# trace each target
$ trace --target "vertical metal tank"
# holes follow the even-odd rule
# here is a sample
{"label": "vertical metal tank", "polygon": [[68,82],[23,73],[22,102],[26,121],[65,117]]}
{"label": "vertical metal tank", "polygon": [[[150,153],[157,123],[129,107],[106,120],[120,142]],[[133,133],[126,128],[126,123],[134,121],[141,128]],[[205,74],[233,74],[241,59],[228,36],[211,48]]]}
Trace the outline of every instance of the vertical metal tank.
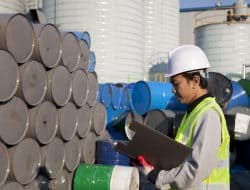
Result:
{"label": "vertical metal tank", "polygon": [[250,23],[236,23],[224,24],[212,24],[199,27],[195,29],[195,43],[203,49],[207,55],[212,67],[211,66],[210,71],[220,72],[225,75],[231,79],[240,79],[242,76],[242,65],[250,62],[250,45],[249,41],[250,37]]}
{"label": "vertical metal tank", "polygon": [[96,71],[99,77],[99,82],[117,82],[121,81],[128,82],[143,79],[143,63],[144,33],[143,20],[144,10],[143,1],[133,0],[87,0],[83,1],[73,0],[69,1],[55,0],[44,0],[43,9],[48,21],[54,23],[60,30],[77,31],[88,31],[92,41],[91,48],[96,54]]}
{"label": "vertical metal tank", "polygon": [[24,0],[1,0],[0,3],[0,14],[7,14],[24,13],[25,11],[25,5],[23,1]]}
{"label": "vertical metal tank", "polygon": [[229,78],[235,80],[242,78],[242,73],[243,65],[250,63],[250,45],[249,41],[250,37],[250,24],[249,19],[247,13],[247,5],[244,0],[238,0],[234,5],[230,11],[224,13],[224,17],[222,17],[218,20],[218,15],[207,16],[201,17],[196,21],[195,36],[195,44],[202,48],[206,53],[211,64],[211,68],[208,70],[221,73],[225,75]]}
{"label": "vertical metal tank", "polygon": [[180,5],[178,0],[144,0],[144,35],[145,39],[144,52],[144,64],[145,79],[147,79],[148,72],[150,68],[154,65],[164,62],[166,63],[167,61],[169,51],[178,46],[179,44],[179,15],[180,17],[179,9]]}

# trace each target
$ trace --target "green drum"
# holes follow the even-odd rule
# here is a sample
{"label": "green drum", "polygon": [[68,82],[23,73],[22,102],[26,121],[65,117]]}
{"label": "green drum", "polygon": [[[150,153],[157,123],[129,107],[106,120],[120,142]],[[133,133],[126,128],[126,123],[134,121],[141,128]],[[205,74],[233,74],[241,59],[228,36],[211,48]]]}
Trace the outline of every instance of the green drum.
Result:
{"label": "green drum", "polygon": [[238,82],[246,92],[249,97],[250,95],[250,80],[246,79],[242,79],[238,81]]}
{"label": "green drum", "polygon": [[73,190],[110,190],[110,182],[112,173],[114,166],[98,165],[84,164],[80,164],[77,169],[73,180]]}

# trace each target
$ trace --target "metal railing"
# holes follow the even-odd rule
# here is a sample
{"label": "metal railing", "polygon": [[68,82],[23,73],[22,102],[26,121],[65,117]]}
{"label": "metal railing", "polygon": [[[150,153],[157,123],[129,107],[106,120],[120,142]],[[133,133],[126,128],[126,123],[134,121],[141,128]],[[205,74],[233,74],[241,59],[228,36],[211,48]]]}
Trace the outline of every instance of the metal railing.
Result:
{"label": "metal railing", "polygon": [[250,68],[250,64],[243,64],[242,67],[242,78],[245,79],[246,79],[246,68]]}
{"label": "metal railing", "polygon": [[[221,10],[212,10],[197,13],[194,18],[195,20],[195,28],[206,25],[213,24],[222,24],[239,23],[250,23],[250,20],[248,19],[247,18],[248,16],[249,18],[250,14],[235,14],[233,13],[233,9],[225,9]],[[245,18],[247,19],[241,19],[237,20],[234,18]],[[229,15],[228,16],[228,11],[231,11],[231,14]]]}

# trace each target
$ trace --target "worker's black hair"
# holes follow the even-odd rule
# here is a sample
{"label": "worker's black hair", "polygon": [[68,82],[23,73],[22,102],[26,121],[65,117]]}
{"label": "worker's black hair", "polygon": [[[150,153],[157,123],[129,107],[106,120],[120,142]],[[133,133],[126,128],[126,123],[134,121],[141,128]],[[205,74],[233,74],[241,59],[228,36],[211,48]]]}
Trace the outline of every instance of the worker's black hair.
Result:
{"label": "worker's black hair", "polygon": [[202,76],[198,70],[197,72],[193,72],[189,73],[189,72],[182,73],[183,77],[185,77],[188,81],[193,80],[194,76],[199,76],[200,78],[200,86],[202,89],[206,89],[208,88],[208,84],[207,79]]}

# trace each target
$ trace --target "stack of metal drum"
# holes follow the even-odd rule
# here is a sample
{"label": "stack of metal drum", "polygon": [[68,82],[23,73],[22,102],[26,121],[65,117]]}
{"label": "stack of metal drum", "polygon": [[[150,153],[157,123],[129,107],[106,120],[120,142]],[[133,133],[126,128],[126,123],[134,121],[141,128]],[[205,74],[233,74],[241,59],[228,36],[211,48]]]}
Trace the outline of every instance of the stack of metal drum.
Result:
{"label": "stack of metal drum", "polygon": [[98,81],[97,76],[93,69],[89,73],[90,53],[90,44],[79,38],[73,32],[59,31],[57,27],[51,24],[32,24],[28,18],[24,14],[0,15],[0,103],[0,190],[26,190],[45,189],[71,190],[73,174],[80,162],[90,164],[95,163],[95,145],[96,139],[105,137],[106,115],[106,110],[103,104],[97,102],[98,94]]}

